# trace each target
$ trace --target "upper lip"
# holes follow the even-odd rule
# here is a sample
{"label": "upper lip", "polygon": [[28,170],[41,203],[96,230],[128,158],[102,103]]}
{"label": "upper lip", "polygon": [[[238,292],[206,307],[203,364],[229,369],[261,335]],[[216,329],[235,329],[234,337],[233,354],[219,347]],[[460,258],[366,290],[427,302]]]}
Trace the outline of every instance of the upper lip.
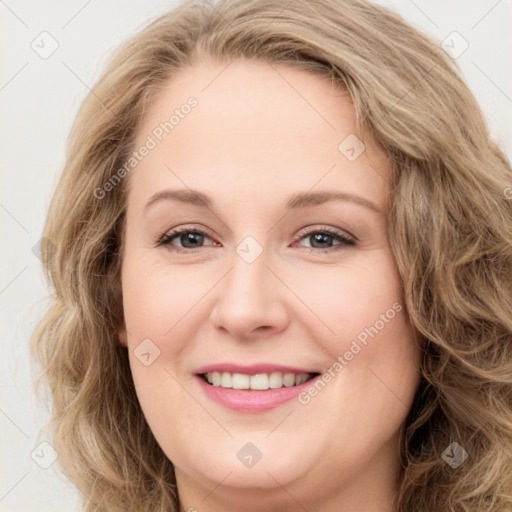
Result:
{"label": "upper lip", "polygon": [[231,363],[220,363],[216,364],[212,364],[201,367],[195,373],[199,375],[214,372],[216,371],[221,373],[224,372],[245,374],[249,375],[253,375],[265,373],[269,374],[275,372],[299,374],[308,373],[319,373],[318,371],[305,368],[300,368],[283,365],[279,365],[267,363],[263,363],[250,365],[242,365]]}

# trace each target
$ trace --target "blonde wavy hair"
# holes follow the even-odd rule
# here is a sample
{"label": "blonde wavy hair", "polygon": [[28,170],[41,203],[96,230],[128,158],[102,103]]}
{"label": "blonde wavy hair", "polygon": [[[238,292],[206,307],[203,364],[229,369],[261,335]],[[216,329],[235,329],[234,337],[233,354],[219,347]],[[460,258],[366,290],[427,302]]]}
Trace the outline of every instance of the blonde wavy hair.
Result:
{"label": "blonde wavy hair", "polygon": [[[349,94],[355,108],[358,130],[363,138],[369,134],[391,158],[389,237],[404,289],[407,310],[422,342],[421,382],[400,437],[401,478],[397,485],[396,512],[501,512],[512,510],[512,201],[505,196],[512,183],[511,163],[491,137],[479,106],[460,75],[459,68],[438,43],[414,29],[395,12],[362,0],[223,0],[215,4],[190,0],[152,22],[117,51],[78,112],[67,146],[65,165],[49,209],[42,241],[45,276],[52,289],[51,303],[30,339],[33,355],[42,369],[37,384],[46,383],[53,399],[51,430],[61,466],[84,494],[83,511],[179,511],[174,469],[150,431],[137,400],[126,351],[118,341],[116,331],[123,318],[120,272],[122,263],[127,179],[98,199],[94,193],[129,159],[138,127],[148,105],[175,74],[208,58],[226,64],[236,59],[257,59],[301,69],[326,77]],[[442,459],[442,452],[455,440],[469,453],[466,461],[455,470]]]}

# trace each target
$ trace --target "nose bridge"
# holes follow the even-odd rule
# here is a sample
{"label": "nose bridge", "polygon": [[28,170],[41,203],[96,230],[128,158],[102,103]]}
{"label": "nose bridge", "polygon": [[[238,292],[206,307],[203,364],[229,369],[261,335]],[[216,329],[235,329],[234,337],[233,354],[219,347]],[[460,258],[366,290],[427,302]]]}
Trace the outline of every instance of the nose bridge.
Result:
{"label": "nose bridge", "polygon": [[212,318],[217,327],[223,327],[236,336],[247,338],[257,329],[261,327],[270,328],[282,328],[286,321],[286,313],[282,300],[281,293],[278,281],[268,267],[272,255],[253,237],[246,237],[234,250],[230,263],[231,269],[223,280],[217,296]]}
{"label": "nose bridge", "polygon": [[230,297],[236,300],[240,307],[246,305],[250,305],[254,308],[261,306],[261,304],[267,302],[267,289],[269,278],[271,273],[267,267],[270,254],[252,237],[246,237],[235,249],[231,262],[232,269],[227,278],[225,290],[225,297]]}

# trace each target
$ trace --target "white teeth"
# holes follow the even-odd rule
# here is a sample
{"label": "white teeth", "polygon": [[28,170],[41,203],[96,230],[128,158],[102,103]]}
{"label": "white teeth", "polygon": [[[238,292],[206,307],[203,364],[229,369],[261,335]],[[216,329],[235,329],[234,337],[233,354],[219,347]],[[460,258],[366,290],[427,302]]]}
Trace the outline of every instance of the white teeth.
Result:
{"label": "white teeth", "polygon": [[259,390],[276,389],[284,387],[290,387],[299,385],[307,381],[312,375],[305,372],[301,374],[274,372],[270,374],[262,373],[263,374],[250,375],[238,373],[222,372],[215,371],[206,374],[206,380],[214,386],[218,387],[238,389],[240,390],[245,389]]}
{"label": "white teeth", "polygon": [[290,373],[288,373],[284,375],[283,379],[283,383],[285,387],[290,387],[294,385],[295,383],[295,375]]}
{"label": "white teeth", "polygon": [[227,372],[223,372],[221,376],[220,386],[226,388],[231,388],[233,387],[232,378],[231,374]]}
{"label": "white teeth", "polygon": [[245,374],[241,374],[235,373],[236,374],[232,374],[232,378],[233,388],[241,390],[242,389],[250,389],[250,376]]}
{"label": "white teeth", "polygon": [[283,383],[282,380],[282,374],[279,372],[274,372],[270,374],[269,381],[269,387],[273,389],[282,387]]}
{"label": "white teeth", "polygon": [[265,390],[269,388],[269,378],[267,374],[258,374],[256,375],[252,375],[250,378],[250,389],[257,390]]}

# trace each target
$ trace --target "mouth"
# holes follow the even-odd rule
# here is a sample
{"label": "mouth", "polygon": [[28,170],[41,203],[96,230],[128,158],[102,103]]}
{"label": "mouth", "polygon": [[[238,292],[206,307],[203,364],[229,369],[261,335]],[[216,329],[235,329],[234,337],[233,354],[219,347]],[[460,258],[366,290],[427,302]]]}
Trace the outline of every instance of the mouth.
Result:
{"label": "mouth", "polygon": [[312,373],[303,373],[283,372],[279,371],[268,373],[262,373],[254,374],[213,371],[205,373],[198,374],[206,383],[214,387],[218,387],[226,389],[242,390],[265,391],[271,389],[275,389],[295,387],[305,383],[321,374],[316,372]]}
{"label": "mouth", "polygon": [[295,398],[319,378],[321,373],[313,369],[295,368],[270,364],[261,364],[250,366],[243,366],[235,364],[218,364],[201,368],[194,374],[200,388],[207,398],[227,409],[245,413],[260,413],[278,407]]}

